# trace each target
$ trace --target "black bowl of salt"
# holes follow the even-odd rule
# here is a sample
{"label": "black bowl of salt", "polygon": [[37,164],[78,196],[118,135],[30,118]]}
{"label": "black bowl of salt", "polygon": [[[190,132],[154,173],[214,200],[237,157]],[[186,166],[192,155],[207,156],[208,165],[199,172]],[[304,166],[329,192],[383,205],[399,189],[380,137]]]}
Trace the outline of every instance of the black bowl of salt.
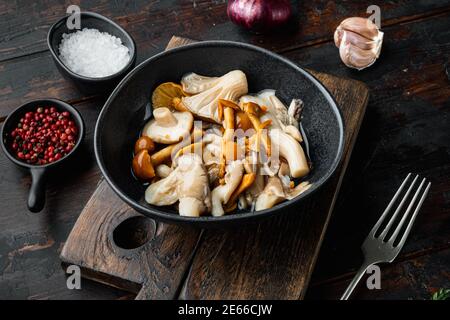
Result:
{"label": "black bowl of salt", "polygon": [[99,14],[90,12],[80,12],[80,29],[68,27],[72,25],[67,23],[70,16],[63,17],[51,27],[48,33],[47,42],[54,61],[59,71],[65,78],[69,79],[85,94],[109,94],[126,74],[136,65],[136,46],[132,37],[121,27],[111,20]]}

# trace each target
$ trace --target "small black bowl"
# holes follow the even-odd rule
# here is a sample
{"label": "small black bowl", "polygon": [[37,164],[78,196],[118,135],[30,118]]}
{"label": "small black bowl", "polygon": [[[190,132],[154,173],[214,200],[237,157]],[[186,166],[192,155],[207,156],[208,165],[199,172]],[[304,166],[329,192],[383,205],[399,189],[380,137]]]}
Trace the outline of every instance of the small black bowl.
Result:
{"label": "small black bowl", "polygon": [[59,47],[64,33],[71,33],[79,30],[69,30],[66,24],[68,16],[61,19],[52,26],[49,31],[47,37],[47,43],[57,68],[64,77],[73,81],[78,88],[85,94],[106,94],[112,91],[122,78],[135,66],[136,60],[136,46],[132,37],[121,27],[110,19],[96,13],[88,12],[81,12],[81,28],[87,28],[96,29],[102,32],[106,32],[122,40],[122,44],[126,46],[129,50],[131,58],[127,65],[120,71],[110,76],[97,78],[84,76],[77,74],[72,71],[63,63],[59,57]]}
{"label": "small black bowl", "polygon": [[[46,176],[48,171],[60,165],[73,155],[77,150],[81,144],[84,137],[84,122],[79,112],[72,106],[62,101],[54,99],[43,99],[41,100],[34,100],[24,104],[11,112],[3,124],[1,132],[1,147],[9,159],[18,166],[29,170],[32,177],[32,181],[27,204],[30,211],[34,212],[38,212],[43,209],[45,202],[45,194]],[[33,111],[39,106],[54,106],[60,111],[68,111],[70,114],[78,129],[78,137],[75,145],[71,152],[57,161],[43,165],[32,165],[24,162],[16,158],[10,149],[11,138],[9,134],[14,129],[26,112]]]}

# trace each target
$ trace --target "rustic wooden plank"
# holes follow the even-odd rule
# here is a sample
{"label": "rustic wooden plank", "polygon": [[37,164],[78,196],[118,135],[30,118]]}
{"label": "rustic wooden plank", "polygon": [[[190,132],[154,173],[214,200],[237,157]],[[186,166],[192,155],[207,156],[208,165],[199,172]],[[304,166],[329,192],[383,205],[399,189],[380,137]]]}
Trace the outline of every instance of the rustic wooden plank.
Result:
{"label": "rustic wooden plank", "polygon": [[[134,36],[138,49],[138,62],[162,50],[172,34],[178,34],[201,40],[218,39],[248,42],[280,52],[305,46],[318,45],[332,40],[333,31],[339,21],[352,13],[363,15],[367,5],[359,1],[352,1],[345,5],[337,5],[332,2],[315,4],[299,2],[298,7],[300,27],[289,28],[285,31],[267,35],[259,35],[242,30],[228,22],[225,12],[225,4],[203,0],[195,2],[195,7],[191,1],[173,1],[170,6],[167,2],[109,2],[101,0],[82,4],[88,8],[113,18]],[[0,23],[5,23],[5,30],[9,32],[11,41],[24,41],[25,47],[4,48],[5,53],[19,49],[19,53],[27,52],[23,59],[14,59],[0,63],[0,71],[3,75],[0,79],[0,117],[4,117],[14,108],[25,101],[45,96],[56,97],[71,102],[86,98],[68,81],[61,77],[54,65],[50,54],[45,48],[45,34],[50,26],[64,11],[69,2],[55,5],[48,9],[48,5],[36,4],[36,12],[20,7],[5,8],[6,19]],[[421,6],[409,0],[380,4],[386,30],[402,21],[418,19],[423,16],[450,11],[450,7],[443,7],[446,3],[441,0]],[[43,43],[37,47],[29,43],[30,37]],[[7,45],[10,41],[0,42],[0,54],[2,53],[1,44]],[[407,19],[404,15],[410,15]]]}
{"label": "rustic wooden plank", "polygon": [[[156,299],[171,299],[175,296],[180,282],[190,261],[190,257],[196,244],[200,231],[189,228],[158,223],[137,213],[122,201],[112,190],[105,181],[102,181],[91,198],[78,219],[61,253],[61,259],[67,264],[73,264],[81,266],[83,276],[127,290],[138,293],[142,284],[146,289],[139,298]],[[138,230],[142,233],[146,233],[147,240],[137,248],[128,249],[122,245],[130,241],[132,246],[136,241],[131,239]],[[139,219],[129,227],[134,229],[127,232],[115,228],[132,217]],[[118,237],[123,237],[122,242],[117,241]],[[114,232],[123,234],[114,235]]]}
{"label": "rustic wooden plank", "polygon": [[[450,264],[450,249],[445,249],[422,256],[417,257],[409,260],[380,265],[381,273],[381,290],[368,290],[365,285],[367,278],[363,278],[359,285],[355,290],[351,297],[352,300],[376,300],[380,299],[387,300],[429,300],[434,292],[441,288],[450,288],[450,276],[448,267]],[[334,282],[327,282],[317,285],[312,285],[309,290],[306,298],[310,300],[325,299],[338,299],[342,294],[349,283],[353,273],[351,273]]]}
{"label": "rustic wooden plank", "polygon": [[[137,41],[139,51],[145,52],[145,57],[163,50],[168,40],[173,33],[196,39],[221,39],[248,42],[262,46],[272,50],[280,50],[320,39],[331,39],[332,33],[340,20],[353,15],[365,15],[368,3],[354,0],[343,3],[317,1],[292,1],[297,17],[290,26],[280,33],[265,35],[257,34],[240,30],[229,21],[226,14],[226,1],[196,0],[177,1],[173,0],[157,1],[136,0],[114,1],[99,0],[84,2],[64,0],[66,1],[35,2],[31,4],[25,1],[1,2],[0,7],[0,61],[19,57],[46,50],[46,35],[49,27],[65,14],[66,7],[73,4],[79,4],[82,10],[98,12],[112,18],[127,29]],[[448,9],[448,2],[444,0],[435,0],[424,2],[409,0],[379,3],[383,24],[387,25],[410,19],[415,19],[433,12]]]}
{"label": "rustic wooden plank", "polygon": [[[371,89],[371,97],[366,115],[332,219],[311,283],[321,282],[356,269],[361,261],[360,245],[380,215],[407,172],[416,172],[430,179],[433,185],[408,241],[400,255],[405,256],[415,252],[449,245],[450,221],[450,164],[450,129],[448,125],[450,118],[450,83],[445,69],[450,59],[450,32],[448,28],[449,15],[445,13],[433,19],[393,28],[386,33],[382,54],[379,61],[369,69],[359,72],[337,67],[341,62],[335,54],[336,48],[331,44],[286,54],[290,59],[304,61],[306,67],[364,81]],[[413,46],[412,41],[423,44],[423,46]]]}
{"label": "rustic wooden plank", "polygon": [[313,197],[305,201],[299,206],[282,215],[271,218],[259,224],[244,226],[231,230],[206,230],[180,296],[183,299],[298,299],[304,296],[337,195],[364,113],[368,98],[368,91],[364,83],[331,77],[325,74],[314,73],[330,91],[335,98],[342,112],[346,130],[343,160],[332,179]]}

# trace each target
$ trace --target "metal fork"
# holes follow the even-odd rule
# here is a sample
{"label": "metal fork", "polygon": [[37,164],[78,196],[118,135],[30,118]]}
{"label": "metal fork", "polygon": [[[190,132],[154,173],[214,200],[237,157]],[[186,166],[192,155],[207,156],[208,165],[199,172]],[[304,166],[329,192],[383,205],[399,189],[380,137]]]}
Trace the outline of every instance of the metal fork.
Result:
{"label": "metal fork", "polygon": [[[401,250],[411,230],[412,226],[426,196],[427,196],[431,183],[427,183],[424,192],[422,190],[426,182],[424,177],[400,220],[395,229],[392,228],[398,216],[414,187],[419,177],[420,176],[416,175],[394,213],[387,224],[382,231],[380,227],[386,219],[394,204],[411,177],[411,173],[409,173],[397,191],[380,218],[372,229],[361,247],[364,255],[364,262],[342,296],[340,300],[347,300],[359,281],[370,266],[377,263],[390,263],[395,259]],[[421,195],[412,215],[410,213],[421,193]],[[407,222],[406,229],[400,234],[402,229]],[[393,230],[389,237],[387,237],[388,233]]]}

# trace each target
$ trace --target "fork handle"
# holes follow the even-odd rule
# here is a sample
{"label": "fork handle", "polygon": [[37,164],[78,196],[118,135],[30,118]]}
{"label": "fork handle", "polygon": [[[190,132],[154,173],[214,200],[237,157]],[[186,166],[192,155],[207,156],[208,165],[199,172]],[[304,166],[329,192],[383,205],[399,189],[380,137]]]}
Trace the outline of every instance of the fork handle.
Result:
{"label": "fork handle", "polygon": [[368,267],[372,265],[372,263],[368,263],[364,262],[354,277],[349,285],[340,299],[341,300],[347,300],[360,280],[368,268]]}

